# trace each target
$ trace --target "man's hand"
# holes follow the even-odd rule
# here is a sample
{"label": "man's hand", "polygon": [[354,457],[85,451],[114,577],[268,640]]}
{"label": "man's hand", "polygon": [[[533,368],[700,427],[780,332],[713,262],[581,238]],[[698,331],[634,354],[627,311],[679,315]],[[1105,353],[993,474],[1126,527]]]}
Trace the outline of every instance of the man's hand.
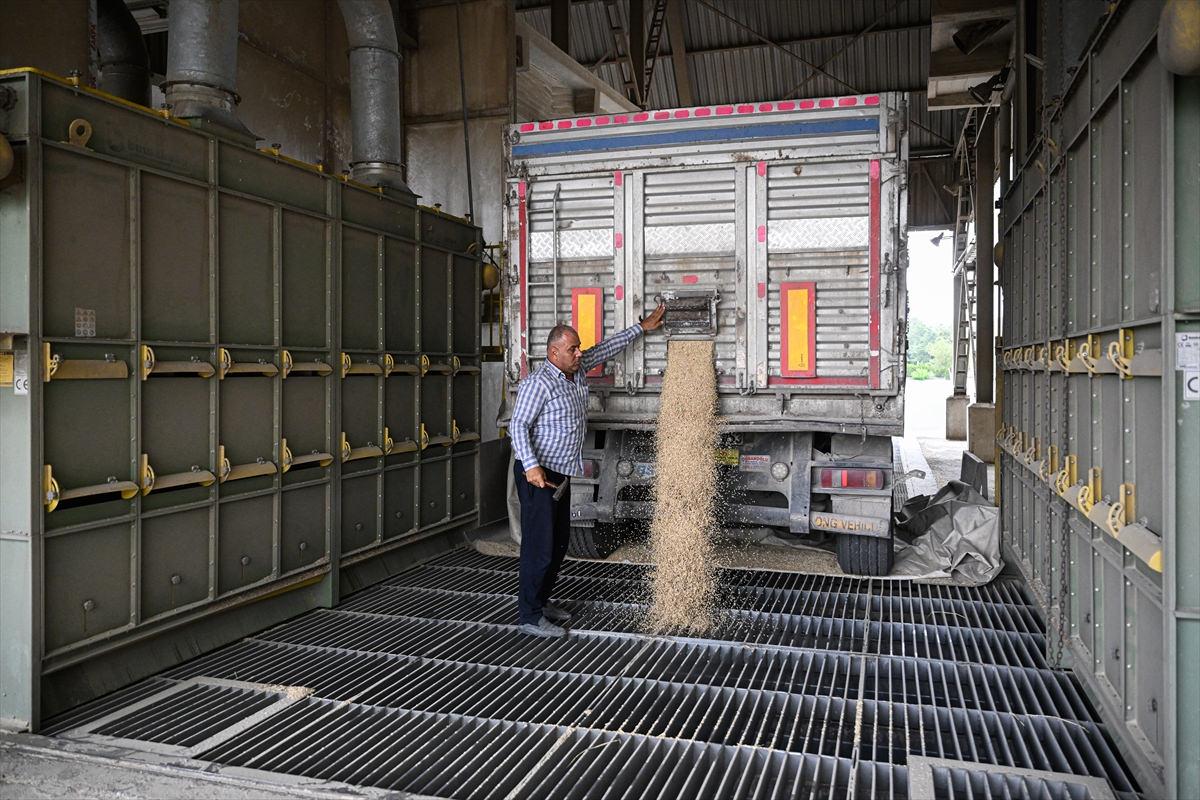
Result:
{"label": "man's hand", "polygon": [[525,471],[525,475],[528,482],[537,488],[558,488],[557,485],[546,480],[545,473],[541,466],[537,466]]}
{"label": "man's hand", "polygon": [[658,329],[662,324],[665,311],[665,303],[660,303],[655,310],[639,322],[644,332],[648,332]]}

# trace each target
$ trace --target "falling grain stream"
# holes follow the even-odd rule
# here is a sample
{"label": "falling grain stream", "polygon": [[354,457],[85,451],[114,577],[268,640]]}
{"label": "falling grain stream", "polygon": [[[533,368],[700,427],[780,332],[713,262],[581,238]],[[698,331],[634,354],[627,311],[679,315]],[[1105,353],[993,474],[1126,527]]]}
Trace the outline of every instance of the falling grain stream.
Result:
{"label": "falling grain stream", "polygon": [[648,622],[652,630],[684,629],[704,632],[711,624],[715,580],[713,558],[714,509],[716,489],[716,469],[713,454],[717,433],[717,403],[712,341],[674,340],[668,346],[668,366],[664,377],[656,435],[655,509],[651,532],[651,553],[654,566],[651,578],[652,599]]}

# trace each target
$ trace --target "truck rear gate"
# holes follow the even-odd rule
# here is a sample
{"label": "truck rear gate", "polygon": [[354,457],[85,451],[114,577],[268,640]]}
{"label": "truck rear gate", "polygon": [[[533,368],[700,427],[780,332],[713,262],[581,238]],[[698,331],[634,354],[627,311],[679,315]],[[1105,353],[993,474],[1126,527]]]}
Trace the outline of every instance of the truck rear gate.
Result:
{"label": "truck rear gate", "polygon": [[853,798],[1136,798],[1138,789],[1071,674],[1047,667],[1044,624],[1021,584],[1004,578],[980,588],[920,585],[911,582],[746,570],[720,570],[720,624],[704,639],[638,633],[647,591],[645,567],[627,564],[567,561],[560,593],[576,617],[573,634],[562,640],[529,639],[514,624],[518,560],[456,550],[355,595],[337,609],[316,611],[189,663],[50,722],[52,735],[140,750],[142,759],[198,757],[197,767],[232,775],[245,768],[440,797],[471,798],[533,797]]}
{"label": "truck rear gate", "polygon": [[[577,492],[573,499],[577,555],[604,555],[596,526],[650,516],[652,507],[643,496],[652,477],[646,471],[614,475],[616,461],[653,462],[628,432],[652,429],[671,336],[713,339],[723,430],[740,435],[732,470],[740,474],[734,522],[771,524],[797,534],[809,533],[811,507],[843,516],[872,516],[886,522],[890,512],[891,448],[879,443],[882,461],[861,458],[861,447],[838,450],[832,445],[836,434],[882,437],[901,432],[903,367],[907,136],[903,95],[877,95],[737,104],[524,123],[508,128],[506,367],[512,388],[545,358],[545,339],[552,325],[567,322],[578,330],[584,348],[634,323],[662,300],[667,303],[666,335],[638,339],[626,352],[591,375],[592,494]],[[819,457],[884,471],[887,483],[839,499],[815,491],[809,465]],[[854,542],[844,567],[876,574],[890,566],[890,543]],[[857,495],[857,506],[837,508]]]}
{"label": "truck rear gate", "polygon": [[[663,293],[719,294],[715,334],[723,411],[836,430],[866,425],[870,433],[899,431],[901,375],[902,274],[906,153],[905,112],[900,96],[888,94],[597,116],[511,126],[507,144],[510,178],[507,196],[509,252],[509,373],[516,379],[543,358],[545,335],[556,322],[573,322],[585,344],[637,322]],[[665,364],[665,339],[641,341],[604,369],[600,383],[625,392],[610,395],[591,417],[597,423],[653,419],[653,405],[640,390],[658,387]],[[790,401],[780,410],[779,393]]]}

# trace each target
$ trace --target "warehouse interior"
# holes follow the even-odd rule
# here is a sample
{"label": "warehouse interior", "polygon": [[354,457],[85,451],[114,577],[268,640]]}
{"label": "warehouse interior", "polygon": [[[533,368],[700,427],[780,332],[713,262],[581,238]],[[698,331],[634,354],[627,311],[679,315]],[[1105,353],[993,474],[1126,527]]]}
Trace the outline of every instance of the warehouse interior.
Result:
{"label": "warehouse interior", "polygon": [[[1200,798],[1200,102],[1200,3],[1195,0],[11,0],[0,20],[0,796],[891,797]],[[577,617],[568,639],[529,641],[512,618],[519,549],[507,543],[512,452],[505,428],[518,375],[509,349],[518,301],[514,143],[552,132],[669,111],[673,119],[814,108],[863,115],[882,98],[902,113],[906,170],[894,176],[908,234],[944,233],[944,277],[953,284],[951,394],[921,410],[944,433],[938,459],[964,451],[991,468],[981,483],[999,512],[1004,573],[982,587],[842,574],[827,552],[778,563],[747,558],[721,567],[721,622],[705,634],[642,631],[647,567],[627,550],[567,561],[559,590]],[[901,295],[907,252],[894,249]]]}

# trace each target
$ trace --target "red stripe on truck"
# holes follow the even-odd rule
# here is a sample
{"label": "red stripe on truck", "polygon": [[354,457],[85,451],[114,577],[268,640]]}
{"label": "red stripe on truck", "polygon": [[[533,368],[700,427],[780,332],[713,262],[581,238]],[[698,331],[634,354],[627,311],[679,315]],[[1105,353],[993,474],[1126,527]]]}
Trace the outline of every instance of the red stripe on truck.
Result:
{"label": "red stripe on truck", "polygon": [[519,214],[519,278],[521,290],[519,301],[520,325],[520,376],[524,379],[528,374],[527,310],[526,297],[528,293],[527,280],[527,230],[528,226],[527,207],[527,183],[521,180],[518,184]]}
{"label": "red stripe on truck", "polygon": [[880,296],[880,177],[881,167],[879,159],[870,161],[869,174],[870,179],[869,200],[869,262],[870,266],[869,279],[869,370],[870,388],[877,389],[880,385]]}

